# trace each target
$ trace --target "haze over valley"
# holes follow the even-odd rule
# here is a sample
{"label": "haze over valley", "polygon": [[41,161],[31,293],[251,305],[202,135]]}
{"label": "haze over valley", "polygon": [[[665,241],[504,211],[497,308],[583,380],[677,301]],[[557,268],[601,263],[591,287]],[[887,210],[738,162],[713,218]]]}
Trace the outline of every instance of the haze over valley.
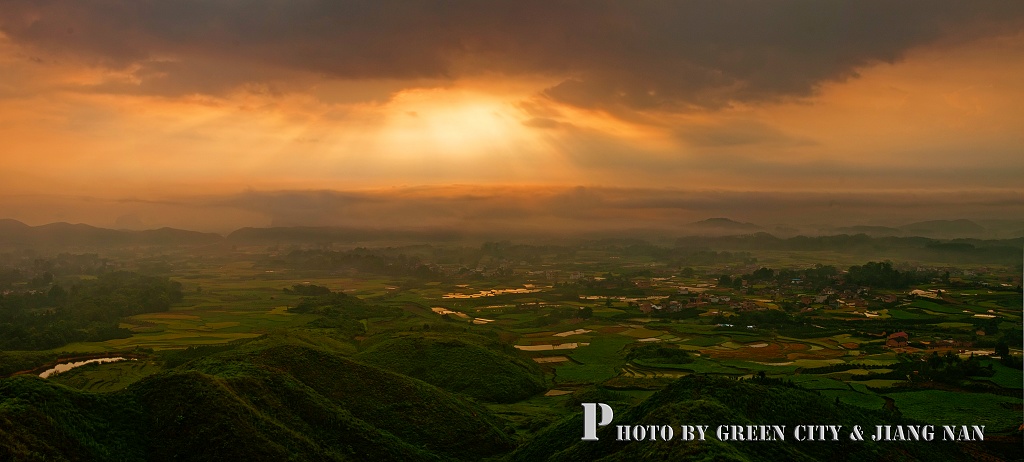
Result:
{"label": "haze over valley", "polygon": [[363,461],[796,460],[1024,461],[1024,2],[1007,0],[902,2],[864,0],[680,1],[192,0],[4,0],[0,13],[0,460],[152,461],[225,460]]}

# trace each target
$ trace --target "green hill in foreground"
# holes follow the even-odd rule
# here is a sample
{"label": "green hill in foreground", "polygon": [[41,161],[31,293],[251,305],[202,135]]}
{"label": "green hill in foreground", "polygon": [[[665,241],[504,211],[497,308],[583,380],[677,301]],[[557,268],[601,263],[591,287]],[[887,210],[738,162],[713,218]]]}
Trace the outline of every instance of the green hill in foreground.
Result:
{"label": "green hill in foreground", "polygon": [[542,374],[534,362],[517,357],[514,351],[501,351],[501,345],[481,337],[462,335],[458,338],[443,334],[421,334],[414,336],[398,336],[373,345],[356,357],[361,361],[416,378],[453,392],[462,393],[480,400],[497,403],[509,403],[522,400],[545,390]]}
{"label": "green hill in foreground", "polygon": [[[582,413],[576,414],[550,427],[514,452],[510,458],[514,461],[550,460],[554,461],[615,460],[786,461],[856,461],[907,460],[933,461],[972,460],[970,445],[935,440],[928,442],[852,442],[847,437],[853,425],[872,428],[876,425],[907,423],[895,416],[836,403],[813,392],[783,385],[696,376],[686,376],[631,409],[616,409],[614,424],[598,429],[598,441],[581,441],[583,426]],[[615,424],[673,425],[677,429],[682,425],[708,425],[710,434],[706,441],[687,442],[678,437],[668,441],[616,442]],[[718,425],[760,425],[786,425],[786,441],[720,441],[712,436]],[[840,434],[840,441],[810,442],[792,441],[792,428],[806,424],[843,425],[845,432]]]}
{"label": "green hill in foreground", "polygon": [[28,375],[0,380],[0,460],[442,460],[449,459],[476,460],[512,451],[513,443],[498,426],[499,421],[480,406],[428,384],[315,349],[293,345],[280,345],[215,355],[142,380],[121,391],[99,394],[78,391]]}
{"label": "green hill in foreground", "polygon": [[[442,460],[581,461],[598,460],[857,461],[898,460],[903,461],[1020,460],[1020,435],[986,437],[984,448],[975,443],[850,441],[846,437],[853,425],[910,424],[896,413],[849,406],[810,391],[771,380],[739,381],[727,378],[685,376],[632,407],[615,401],[615,422],[599,431],[599,441],[581,441],[584,423],[579,409],[518,444],[509,434],[509,423],[492,412],[528,412],[529,406],[491,404],[486,407],[465,396],[316,347],[299,334],[280,333],[246,343],[180,353],[192,358],[174,368],[143,378],[124,389],[103,393],[84,392],[27,374],[0,380],[0,461],[77,460],[81,461],[258,460],[340,461],[345,460]],[[417,352],[428,368],[447,355],[452,365],[470,368],[444,385],[465,392],[487,384],[530,384],[537,377],[510,352],[485,347],[486,339],[470,336],[463,340],[432,333],[420,336],[400,335],[384,340],[359,354],[403,368],[396,356]],[[614,424],[707,425],[712,433],[718,425],[786,425],[786,441],[723,442],[711,436],[704,442],[670,441],[616,442]],[[790,438],[795,425],[844,425],[840,441],[798,442]],[[501,364],[507,369],[526,367],[523,371],[466,386],[459,382],[475,375],[484,377]]]}

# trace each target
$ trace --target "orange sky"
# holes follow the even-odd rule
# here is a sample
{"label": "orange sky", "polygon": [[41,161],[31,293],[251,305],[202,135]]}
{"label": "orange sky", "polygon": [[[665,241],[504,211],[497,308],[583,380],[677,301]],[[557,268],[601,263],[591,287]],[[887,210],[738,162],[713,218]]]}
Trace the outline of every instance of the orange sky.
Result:
{"label": "orange sky", "polygon": [[[118,227],[172,226],[225,231],[242,225],[351,223],[322,215],[351,213],[332,206],[285,220],[275,208],[238,202],[252,193],[281,197],[313,190],[414,202],[450,203],[435,210],[458,224],[487,213],[463,214],[469,195],[523,204],[521,211],[542,223],[550,198],[584,187],[634,201],[594,213],[595,218],[662,213],[665,195],[673,199],[672,212],[690,221],[729,213],[739,220],[770,220],[749,193],[764,192],[787,220],[892,223],[904,212],[886,206],[875,215],[870,204],[824,217],[796,198],[913,197],[906,210],[928,210],[918,218],[1024,218],[1024,36],[1021,9],[1005,3],[979,3],[974,17],[952,7],[949,15],[919,20],[900,11],[828,11],[780,16],[764,27],[791,28],[795,34],[706,31],[707,36],[678,33],[663,11],[631,10],[628,2],[609,12],[527,2],[498,13],[466,9],[438,12],[428,21],[421,10],[383,14],[358,1],[368,22],[400,31],[382,37],[370,26],[342,30],[307,25],[319,10],[255,26],[201,3],[183,2],[179,18],[162,20],[159,3],[134,9],[68,12],[16,1],[10,18],[0,20],[0,150],[0,215],[36,224],[59,220]],[[566,17],[603,25],[609,32],[576,39]],[[697,2],[666,7],[715,18],[713,6]],[[731,197],[718,209],[686,204],[687,197]],[[913,34],[871,30],[887,21],[904,24]],[[368,212],[357,213],[364,222],[410,224]],[[746,28],[760,25],[759,15],[732,18]],[[501,26],[459,29],[471,18]],[[518,25],[525,18],[549,18],[551,25]],[[336,51],[372,42],[368,50]]]}

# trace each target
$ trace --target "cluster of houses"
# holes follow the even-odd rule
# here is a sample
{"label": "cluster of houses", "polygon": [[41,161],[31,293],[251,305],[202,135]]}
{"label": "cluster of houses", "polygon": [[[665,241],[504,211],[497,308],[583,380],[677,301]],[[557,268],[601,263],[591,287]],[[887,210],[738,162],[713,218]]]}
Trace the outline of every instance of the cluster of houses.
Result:
{"label": "cluster of houses", "polygon": [[909,336],[906,332],[900,331],[887,336],[885,346],[889,348],[904,348],[908,346]]}
{"label": "cluster of houses", "polygon": [[[930,341],[921,341],[920,343],[930,348],[943,349],[960,349],[959,352],[964,352],[963,348],[969,348],[973,346],[973,342],[968,340],[954,339],[941,339]],[[900,349],[908,347],[909,337],[908,333],[901,331],[886,336],[885,347],[892,349]]]}
{"label": "cluster of houses", "polygon": [[764,305],[753,300],[735,299],[730,296],[701,293],[684,301],[676,300],[670,300],[660,304],[649,301],[641,301],[635,304],[643,314],[648,314],[658,312],[677,312],[684,308],[698,308],[713,305],[727,304],[733,310],[738,312],[749,311],[763,311],[769,309]]}
{"label": "cluster of houses", "polygon": [[937,340],[931,343],[931,345],[937,348],[965,348],[973,346],[973,342],[966,340],[946,339],[941,340]]}

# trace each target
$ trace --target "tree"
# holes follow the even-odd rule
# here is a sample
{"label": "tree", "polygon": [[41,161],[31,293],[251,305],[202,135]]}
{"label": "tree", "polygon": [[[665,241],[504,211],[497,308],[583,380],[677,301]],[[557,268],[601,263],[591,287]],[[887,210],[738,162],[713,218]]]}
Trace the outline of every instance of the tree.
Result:
{"label": "tree", "polygon": [[995,349],[995,354],[1001,357],[1005,357],[1010,354],[1009,350],[1009,346],[1005,340],[1000,339],[996,344]]}
{"label": "tree", "polygon": [[58,284],[54,284],[48,292],[47,296],[50,302],[58,305],[62,304],[66,301],[69,293]]}

